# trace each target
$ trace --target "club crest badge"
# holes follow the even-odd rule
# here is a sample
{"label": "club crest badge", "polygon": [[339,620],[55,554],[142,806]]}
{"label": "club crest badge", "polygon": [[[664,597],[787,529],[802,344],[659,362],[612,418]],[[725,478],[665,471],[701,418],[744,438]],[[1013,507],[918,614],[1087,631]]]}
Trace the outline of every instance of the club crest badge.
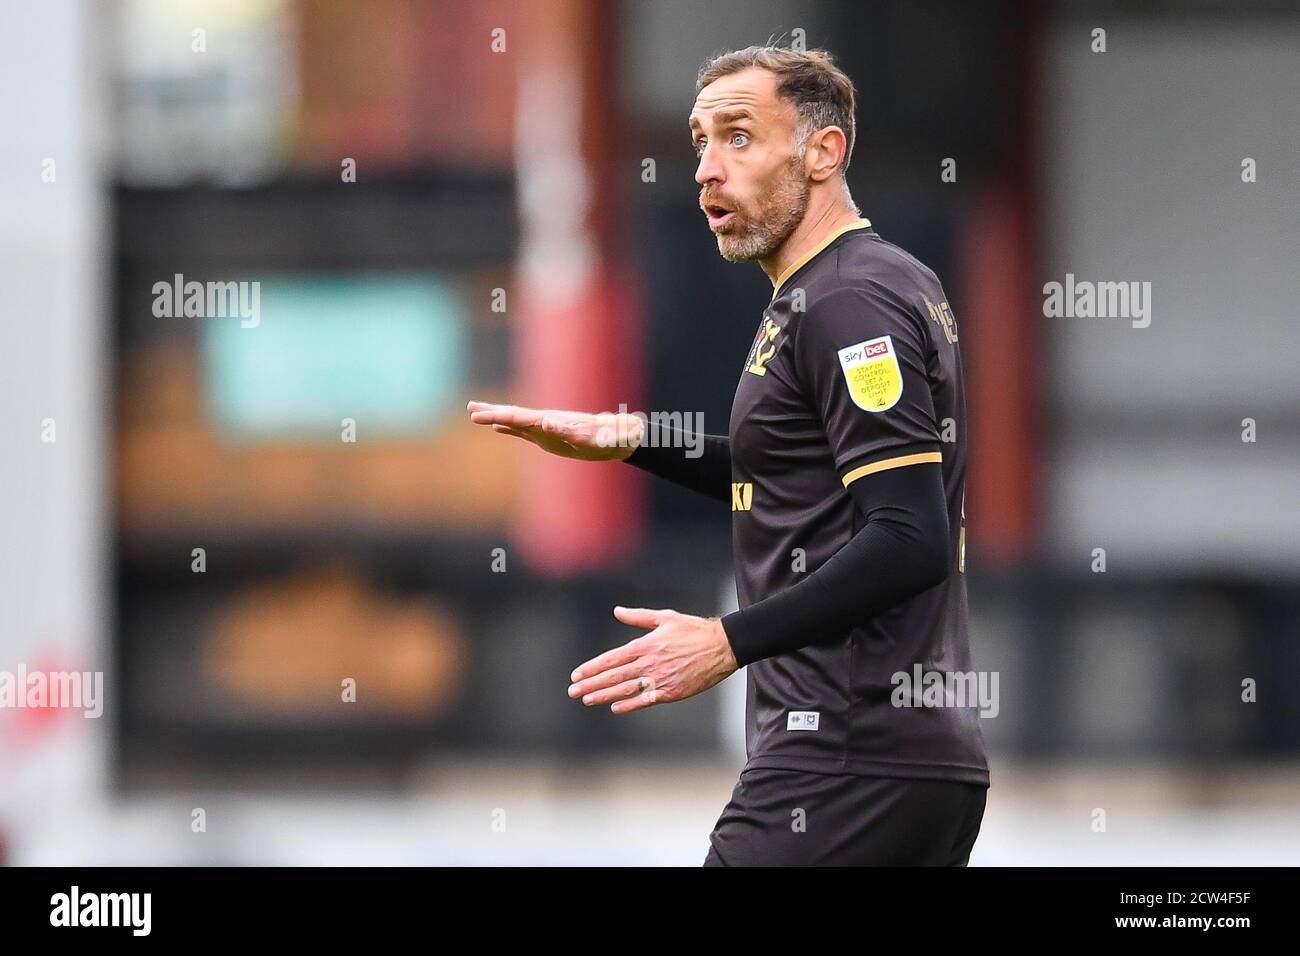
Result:
{"label": "club crest badge", "polygon": [[781,330],[770,317],[765,316],[756,336],[747,360],[745,370],[760,376],[765,375],[767,363],[775,355],[777,348],[776,340]]}
{"label": "club crest badge", "polygon": [[866,411],[876,413],[891,409],[902,396],[903,382],[896,352],[890,336],[886,335],[838,350],[838,354],[843,373],[851,396],[856,405]]}

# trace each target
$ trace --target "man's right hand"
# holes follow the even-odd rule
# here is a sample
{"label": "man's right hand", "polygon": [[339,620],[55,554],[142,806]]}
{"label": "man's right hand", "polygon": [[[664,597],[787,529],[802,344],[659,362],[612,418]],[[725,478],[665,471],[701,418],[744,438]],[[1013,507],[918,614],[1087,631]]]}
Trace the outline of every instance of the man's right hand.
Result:
{"label": "man's right hand", "polygon": [[590,413],[555,410],[542,410],[470,400],[467,407],[473,423],[491,426],[494,431],[526,439],[546,451],[563,457],[587,461],[622,460],[630,456],[644,436],[644,421],[631,413]]}

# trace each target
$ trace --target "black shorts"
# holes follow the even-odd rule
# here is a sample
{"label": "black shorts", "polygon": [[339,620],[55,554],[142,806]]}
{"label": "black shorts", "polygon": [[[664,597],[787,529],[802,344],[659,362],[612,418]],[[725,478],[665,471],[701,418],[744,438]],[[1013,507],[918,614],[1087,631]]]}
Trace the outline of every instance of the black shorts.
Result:
{"label": "black shorts", "polygon": [[824,774],[793,770],[757,768],[744,770],[711,835],[704,866],[811,865],[965,866],[981,825],[987,794],[986,785],[949,781]]}

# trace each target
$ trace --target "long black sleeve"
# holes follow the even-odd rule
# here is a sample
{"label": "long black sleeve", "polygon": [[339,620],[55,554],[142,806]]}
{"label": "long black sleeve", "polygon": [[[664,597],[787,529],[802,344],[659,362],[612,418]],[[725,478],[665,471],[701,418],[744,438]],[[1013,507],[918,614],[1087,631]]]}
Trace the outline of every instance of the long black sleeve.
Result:
{"label": "long black sleeve", "polygon": [[645,434],[642,441],[625,462],[657,476],[721,501],[730,501],[731,467],[730,444],[728,437],[685,432],[671,427],[662,427],[652,420],[647,420]]}
{"label": "long black sleeve", "polygon": [[843,548],[796,585],[745,608],[722,616],[722,624],[740,666],[807,645],[822,642],[918,593],[942,582],[953,569],[955,557],[949,553],[949,526],[941,463],[928,462],[884,471],[855,480],[847,487],[867,521]]}

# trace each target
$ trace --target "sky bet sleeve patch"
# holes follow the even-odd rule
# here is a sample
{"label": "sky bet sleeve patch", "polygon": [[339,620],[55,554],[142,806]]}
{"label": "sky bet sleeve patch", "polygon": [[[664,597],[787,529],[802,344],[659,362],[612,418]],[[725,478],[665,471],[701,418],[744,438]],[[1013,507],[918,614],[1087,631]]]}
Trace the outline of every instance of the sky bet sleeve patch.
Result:
{"label": "sky bet sleeve patch", "polygon": [[[887,458],[939,451],[944,416],[935,416],[934,387],[929,371],[929,357],[934,345],[928,334],[929,316],[898,296],[871,286],[841,286],[811,301],[808,313],[787,325],[796,380],[809,406],[817,411],[828,446],[840,475]],[[943,342],[954,363],[956,346]]]}
{"label": "sky bet sleeve patch", "polygon": [[895,348],[889,334],[837,350],[840,364],[851,398],[858,407],[866,411],[876,413],[890,409],[897,404],[903,393],[903,380]]}

